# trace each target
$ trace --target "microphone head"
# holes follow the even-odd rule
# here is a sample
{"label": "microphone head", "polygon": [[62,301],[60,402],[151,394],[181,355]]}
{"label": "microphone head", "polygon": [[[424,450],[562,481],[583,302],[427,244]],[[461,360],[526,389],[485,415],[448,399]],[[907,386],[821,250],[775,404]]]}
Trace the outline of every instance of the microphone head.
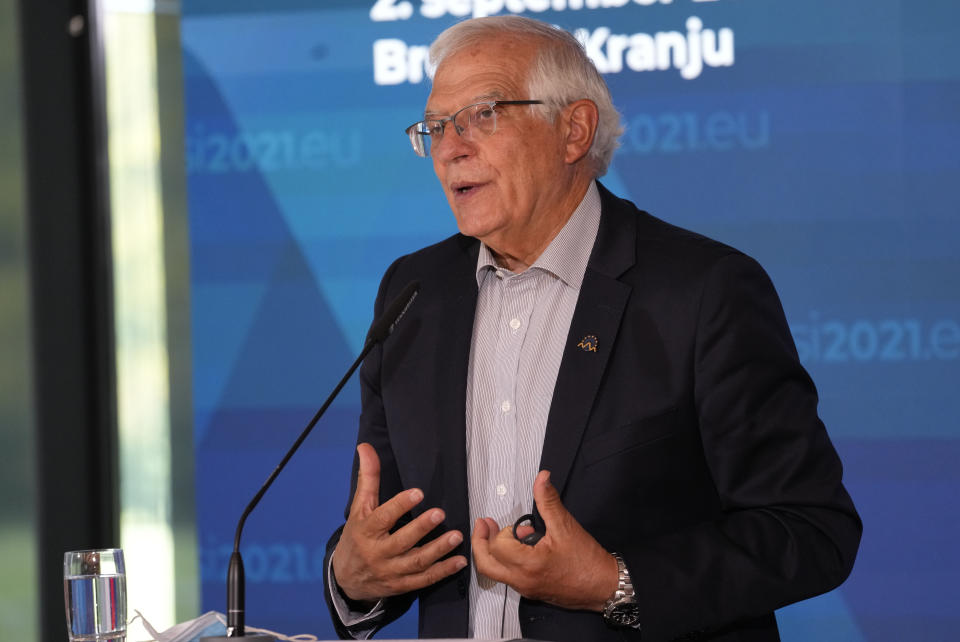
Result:
{"label": "microphone head", "polygon": [[368,334],[367,344],[376,343],[384,340],[394,329],[419,292],[419,281],[411,281],[404,288],[389,304],[379,318],[372,324]]}

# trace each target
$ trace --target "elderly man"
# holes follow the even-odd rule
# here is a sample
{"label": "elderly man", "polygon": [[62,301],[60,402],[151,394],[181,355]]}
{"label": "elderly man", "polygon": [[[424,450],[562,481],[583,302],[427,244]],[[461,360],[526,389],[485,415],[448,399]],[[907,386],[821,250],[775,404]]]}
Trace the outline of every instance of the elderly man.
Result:
{"label": "elderly man", "polygon": [[336,626],[342,636],[366,638],[418,600],[421,637],[533,638],[547,640],[778,640],[774,609],[834,588],[850,573],[862,525],[841,482],[841,465],[816,411],[817,393],[799,361],[774,288],[756,262],[729,247],[667,224],[612,195],[595,180],[607,170],[621,127],[605,84],[573,37],[554,27],[516,16],[468,20],[446,30],[430,48],[437,69],[423,120],[407,129],[417,155],[430,157],[461,233],[394,262],[381,283],[376,312],[414,278],[422,283],[420,295],[390,339],[370,354],[361,371],[362,405],[352,497],[345,524],[328,543],[327,597]]}

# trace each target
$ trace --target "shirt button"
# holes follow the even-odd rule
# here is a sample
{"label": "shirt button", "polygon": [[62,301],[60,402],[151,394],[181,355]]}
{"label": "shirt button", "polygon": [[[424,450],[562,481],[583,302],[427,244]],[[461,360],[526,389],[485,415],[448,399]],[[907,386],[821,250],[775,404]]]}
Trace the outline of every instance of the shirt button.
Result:
{"label": "shirt button", "polygon": [[504,275],[503,271],[498,269],[498,270],[495,271],[495,275],[500,279],[504,279]]}
{"label": "shirt button", "polygon": [[511,404],[509,400],[504,400],[501,404],[501,410],[505,413],[509,412],[511,409]]}
{"label": "shirt button", "polygon": [[522,324],[520,320],[516,318],[515,318],[510,321],[509,325],[513,330],[517,330],[520,328]]}
{"label": "shirt button", "polygon": [[496,488],[496,494],[501,497],[505,495],[507,490],[505,485],[503,484],[499,484]]}

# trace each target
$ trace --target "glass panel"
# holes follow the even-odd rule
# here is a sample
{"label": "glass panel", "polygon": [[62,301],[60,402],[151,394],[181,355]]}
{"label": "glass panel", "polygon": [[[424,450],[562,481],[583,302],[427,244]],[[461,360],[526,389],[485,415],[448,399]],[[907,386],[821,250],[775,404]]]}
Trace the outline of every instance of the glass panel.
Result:
{"label": "glass panel", "polygon": [[0,577],[0,640],[32,640],[38,638],[38,567],[35,541],[34,486],[35,469],[33,443],[32,382],[29,319],[29,280],[26,242],[22,167],[24,163],[21,130],[18,21],[14,1],[0,0],[0,291],[2,295],[0,307],[0,428],[0,452],[4,453],[4,464],[0,468],[0,556],[5,562]]}
{"label": "glass panel", "polygon": [[[180,111],[179,80],[162,84],[177,87],[177,95],[160,99],[161,70],[171,73],[160,61],[177,60],[175,72],[179,70],[177,15],[159,16],[141,3],[107,2],[103,16],[107,86],[114,277],[119,445],[121,542],[127,557],[128,601],[131,609],[139,609],[160,630],[196,615],[196,559],[193,521],[192,450],[175,445],[176,434],[185,434],[189,443],[191,431],[179,427],[184,401],[179,395],[189,388],[189,373],[170,352],[187,330],[179,308],[171,314],[168,303],[184,298],[176,284],[185,280],[186,253],[175,250],[185,245],[175,221],[183,218],[182,193],[182,145],[165,142],[183,139],[178,117],[161,116],[161,106]],[[177,265],[173,287],[167,280],[167,262]],[[168,324],[173,323],[176,334],[172,343]],[[157,49],[160,42],[167,43],[165,52]],[[173,127],[173,131],[163,131],[162,124]]]}

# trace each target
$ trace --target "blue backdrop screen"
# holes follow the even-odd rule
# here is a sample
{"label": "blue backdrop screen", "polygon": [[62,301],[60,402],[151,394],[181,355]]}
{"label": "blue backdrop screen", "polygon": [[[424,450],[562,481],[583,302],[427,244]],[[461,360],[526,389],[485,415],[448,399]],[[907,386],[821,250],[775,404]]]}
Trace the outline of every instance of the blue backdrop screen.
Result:
{"label": "blue backdrop screen", "polygon": [[[225,567],[238,514],[361,348],[379,278],[393,258],[455,233],[455,225],[428,161],[414,158],[402,130],[421,116],[429,89],[424,50],[441,29],[468,15],[519,13],[553,22],[577,34],[606,78],[627,127],[605,185],[662,218],[722,240],[756,257],[767,268],[780,292],[800,354],[821,392],[821,413],[846,465],[846,482],[866,526],[854,574],[838,591],[777,612],[785,640],[945,640],[960,630],[955,583],[960,574],[960,530],[955,503],[960,457],[960,198],[960,6],[953,1],[585,0],[388,0],[311,2],[290,0],[186,1],[182,8],[189,188],[197,494],[203,609],[223,610]],[[359,405],[357,384],[353,380],[248,522],[244,536],[249,624],[333,638],[323,602],[321,580],[324,541],[343,518]],[[384,637],[415,636],[415,615],[388,628]]]}

